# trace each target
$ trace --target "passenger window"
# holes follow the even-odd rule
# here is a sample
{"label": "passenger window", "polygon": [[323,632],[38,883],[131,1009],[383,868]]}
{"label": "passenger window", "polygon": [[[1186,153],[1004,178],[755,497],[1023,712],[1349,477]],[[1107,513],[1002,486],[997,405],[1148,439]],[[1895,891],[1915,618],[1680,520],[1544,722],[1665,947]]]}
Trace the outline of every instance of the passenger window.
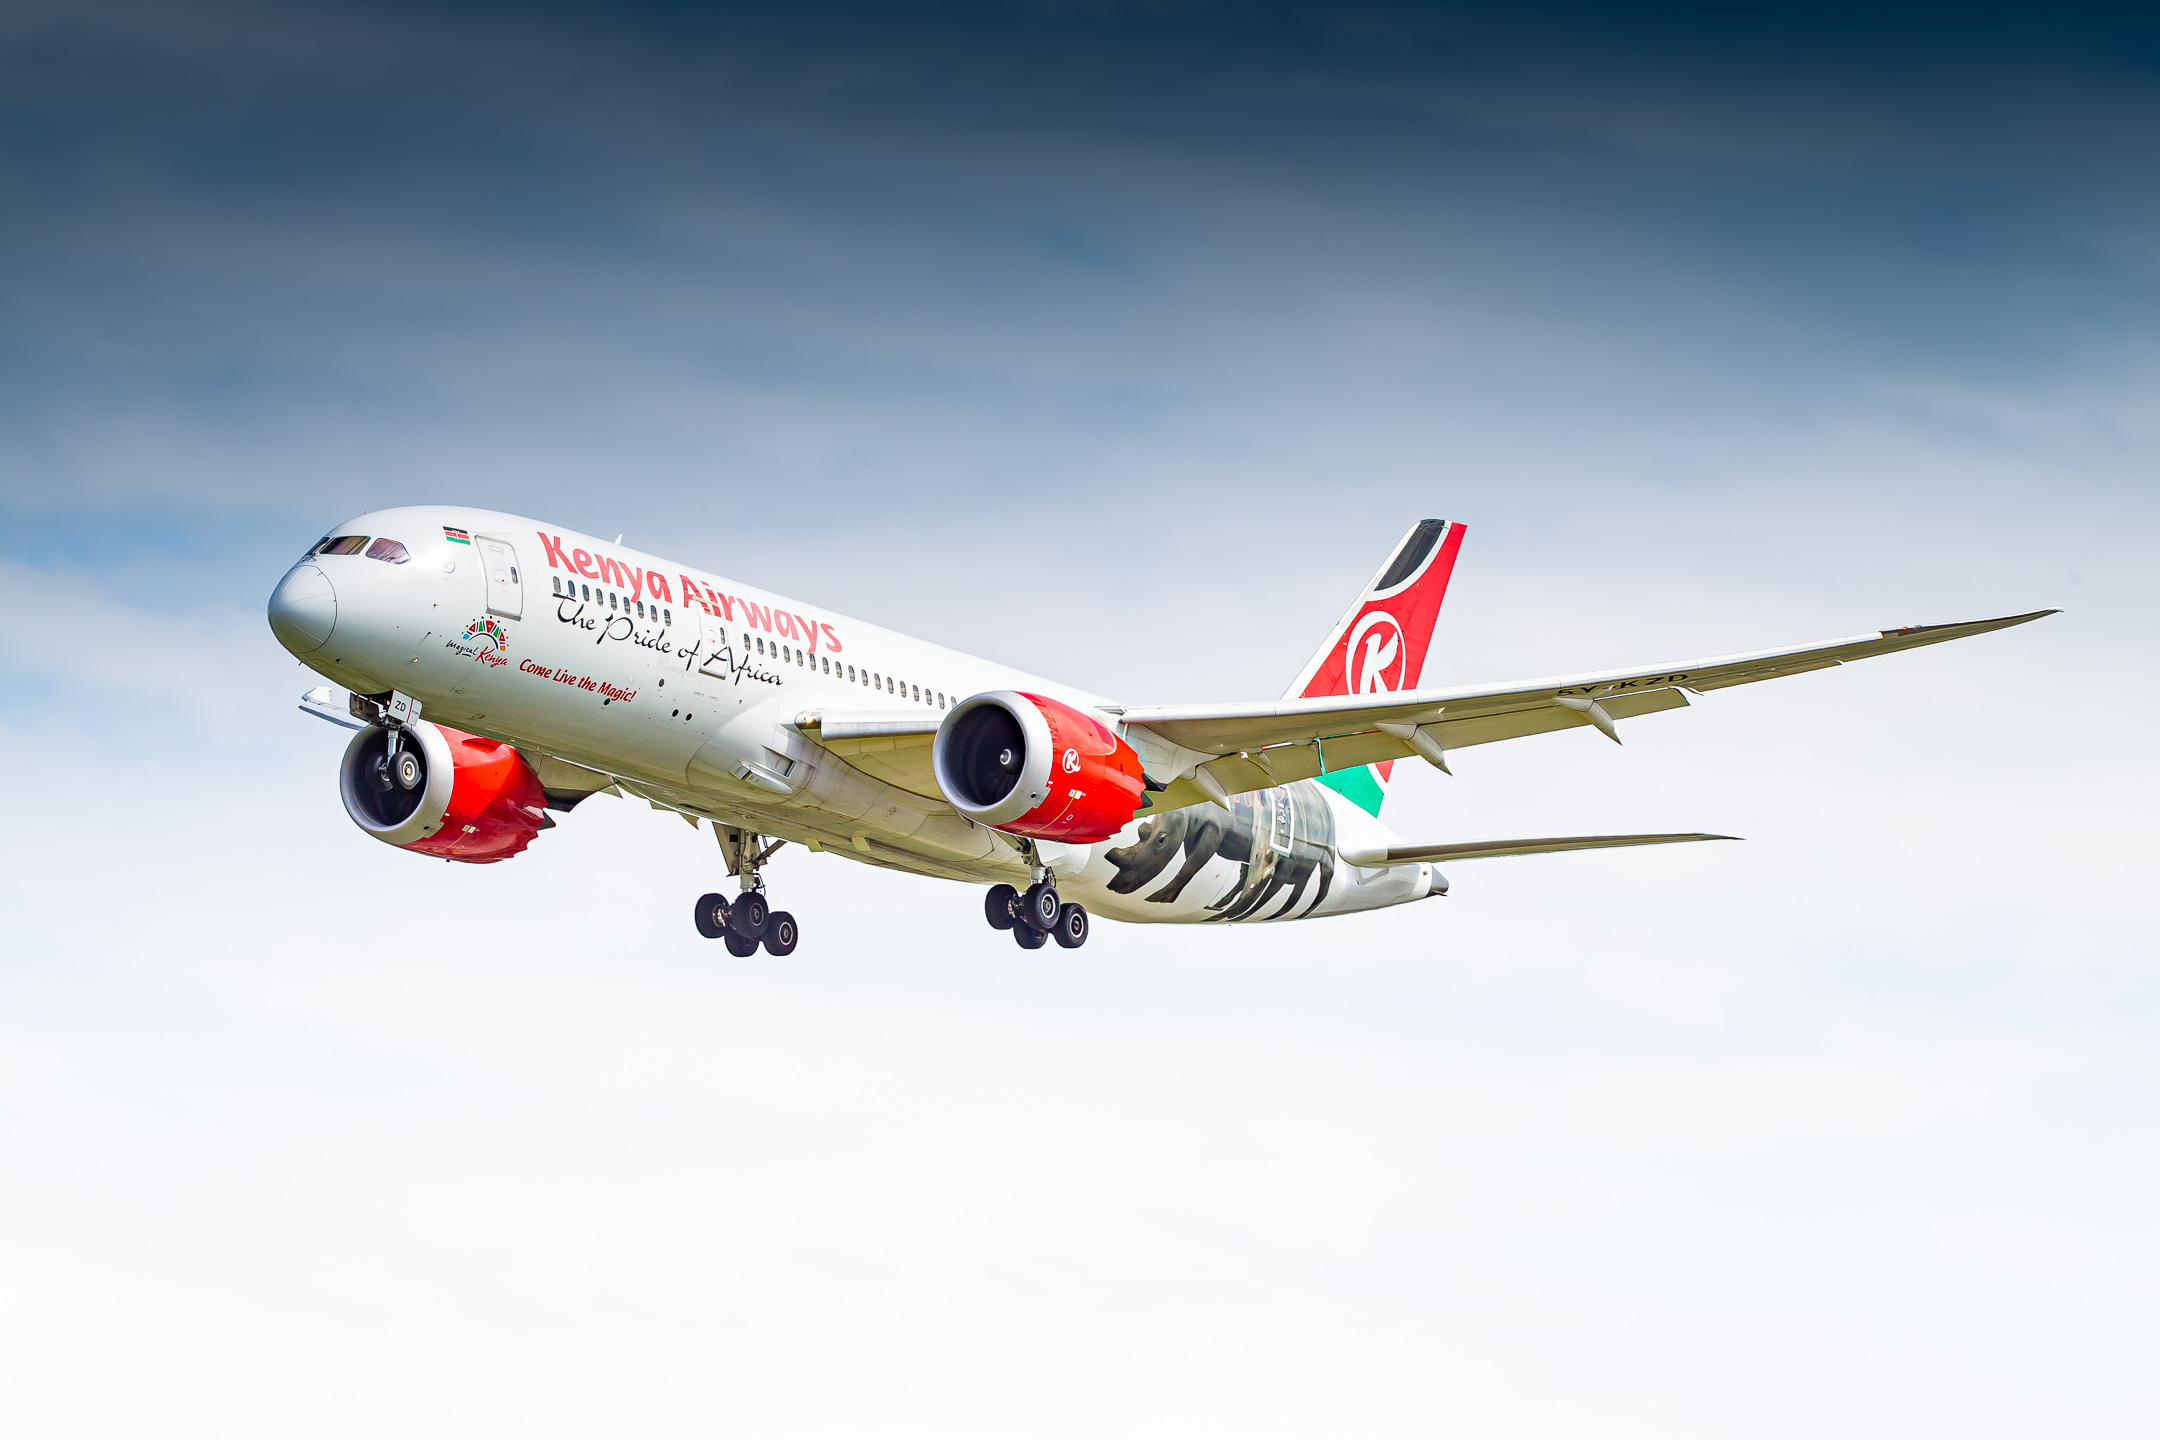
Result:
{"label": "passenger window", "polygon": [[583,591],[583,599],[589,603],[591,599],[591,594],[589,586],[581,586],[577,587]]}
{"label": "passenger window", "polygon": [[364,535],[352,535],[333,538],[324,542],[315,552],[319,555],[348,555],[362,552],[369,545],[369,537]]}
{"label": "passenger window", "polygon": [[385,537],[376,539],[365,552],[368,558],[395,564],[403,564],[409,562],[410,556],[406,547],[400,542]]}
{"label": "passenger window", "polygon": [[672,614],[670,609],[662,609],[662,619],[663,625],[672,626]]}

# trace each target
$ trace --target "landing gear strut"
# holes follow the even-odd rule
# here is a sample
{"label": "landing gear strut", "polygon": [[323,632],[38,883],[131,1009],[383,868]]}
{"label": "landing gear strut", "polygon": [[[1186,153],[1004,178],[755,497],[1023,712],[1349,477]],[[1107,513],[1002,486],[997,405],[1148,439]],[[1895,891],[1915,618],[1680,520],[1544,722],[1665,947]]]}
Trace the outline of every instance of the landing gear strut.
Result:
{"label": "landing gear strut", "polygon": [[785,841],[764,842],[762,837],[739,831],[719,829],[719,839],[729,863],[729,874],[741,877],[742,891],[732,903],[716,891],[699,897],[693,914],[697,930],[706,939],[722,939],[730,953],[743,958],[755,953],[761,943],[771,956],[785,956],[795,949],[799,939],[798,923],[790,913],[770,909],[759,868]]}

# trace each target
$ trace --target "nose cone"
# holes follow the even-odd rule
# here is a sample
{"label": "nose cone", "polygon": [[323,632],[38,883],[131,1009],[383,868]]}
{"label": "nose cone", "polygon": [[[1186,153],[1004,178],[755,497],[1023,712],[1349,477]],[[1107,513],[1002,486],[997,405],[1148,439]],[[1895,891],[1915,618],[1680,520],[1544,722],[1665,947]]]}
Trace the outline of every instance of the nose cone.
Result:
{"label": "nose cone", "polygon": [[295,655],[307,655],[322,647],[330,637],[338,614],[334,588],[322,569],[310,561],[302,561],[288,572],[271,595],[267,609],[268,624],[282,644]]}

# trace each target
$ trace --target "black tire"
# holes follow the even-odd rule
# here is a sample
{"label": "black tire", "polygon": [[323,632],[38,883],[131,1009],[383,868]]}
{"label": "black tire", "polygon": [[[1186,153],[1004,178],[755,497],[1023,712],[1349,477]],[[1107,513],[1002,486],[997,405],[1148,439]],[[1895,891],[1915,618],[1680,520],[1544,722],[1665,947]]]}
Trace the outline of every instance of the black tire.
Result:
{"label": "black tire", "polygon": [[695,905],[694,918],[699,934],[707,939],[719,939],[728,929],[729,907],[724,895],[717,893],[708,893],[699,897]]}
{"label": "black tire", "polygon": [[728,951],[733,955],[740,958],[746,958],[757,953],[760,943],[757,939],[744,937],[731,930],[722,937]]}
{"label": "black tire", "polygon": [[1089,917],[1083,906],[1070,902],[1061,907],[1054,937],[1061,948],[1076,949],[1085,944],[1089,933]]}
{"label": "black tire", "polygon": [[1023,923],[1012,926],[1011,932],[1017,944],[1023,949],[1034,950],[1042,948],[1046,943],[1048,938],[1045,933],[1029,925]]}
{"label": "black tire", "polygon": [[1020,918],[1038,931],[1047,934],[1056,928],[1060,910],[1060,903],[1053,884],[1046,880],[1030,887],[1023,898]]}
{"label": "black tire", "polygon": [[776,957],[783,957],[793,952],[798,942],[799,932],[795,919],[789,912],[775,911],[770,914],[763,938],[763,944],[768,953]]}
{"label": "black tire", "polygon": [[769,904],[763,894],[755,890],[743,891],[730,908],[729,923],[734,933],[753,942],[762,939],[770,914]]}
{"label": "black tire", "polygon": [[985,912],[987,921],[994,930],[1010,930],[1016,922],[1020,897],[1015,887],[1003,883],[990,887],[985,900]]}
{"label": "black tire", "polygon": [[404,747],[389,762],[390,775],[397,789],[408,792],[418,789],[425,779],[425,763],[418,749],[411,748],[412,743],[409,739]]}

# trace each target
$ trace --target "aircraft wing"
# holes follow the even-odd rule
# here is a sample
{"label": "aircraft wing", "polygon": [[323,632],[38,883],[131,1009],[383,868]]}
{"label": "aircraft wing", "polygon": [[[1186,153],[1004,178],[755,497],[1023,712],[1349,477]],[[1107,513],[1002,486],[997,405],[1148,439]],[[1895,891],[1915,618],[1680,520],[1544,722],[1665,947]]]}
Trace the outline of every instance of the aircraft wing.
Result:
{"label": "aircraft wing", "polygon": [[1702,833],[1669,833],[1626,835],[1562,837],[1429,845],[1398,845],[1369,849],[1344,849],[1339,854],[1349,864],[1372,868],[1428,862],[1441,862],[1659,844],[1738,839],[1734,837]]}
{"label": "aircraft wing", "polygon": [[1833,667],[1848,662],[2003,629],[2057,613],[2051,609],[1988,620],[1895,628],[1820,644],[1643,667],[1467,687],[1249,703],[1126,707],[1121,718],[1126,728],[1141,727],[1192,756],[1153,808],[1176,808],[1232,794],[1351,767],[1420,754],[1443,766],[1447,750],[1588,725],[1619,741],[1615,721],[1688,705],[1687,695]]}

